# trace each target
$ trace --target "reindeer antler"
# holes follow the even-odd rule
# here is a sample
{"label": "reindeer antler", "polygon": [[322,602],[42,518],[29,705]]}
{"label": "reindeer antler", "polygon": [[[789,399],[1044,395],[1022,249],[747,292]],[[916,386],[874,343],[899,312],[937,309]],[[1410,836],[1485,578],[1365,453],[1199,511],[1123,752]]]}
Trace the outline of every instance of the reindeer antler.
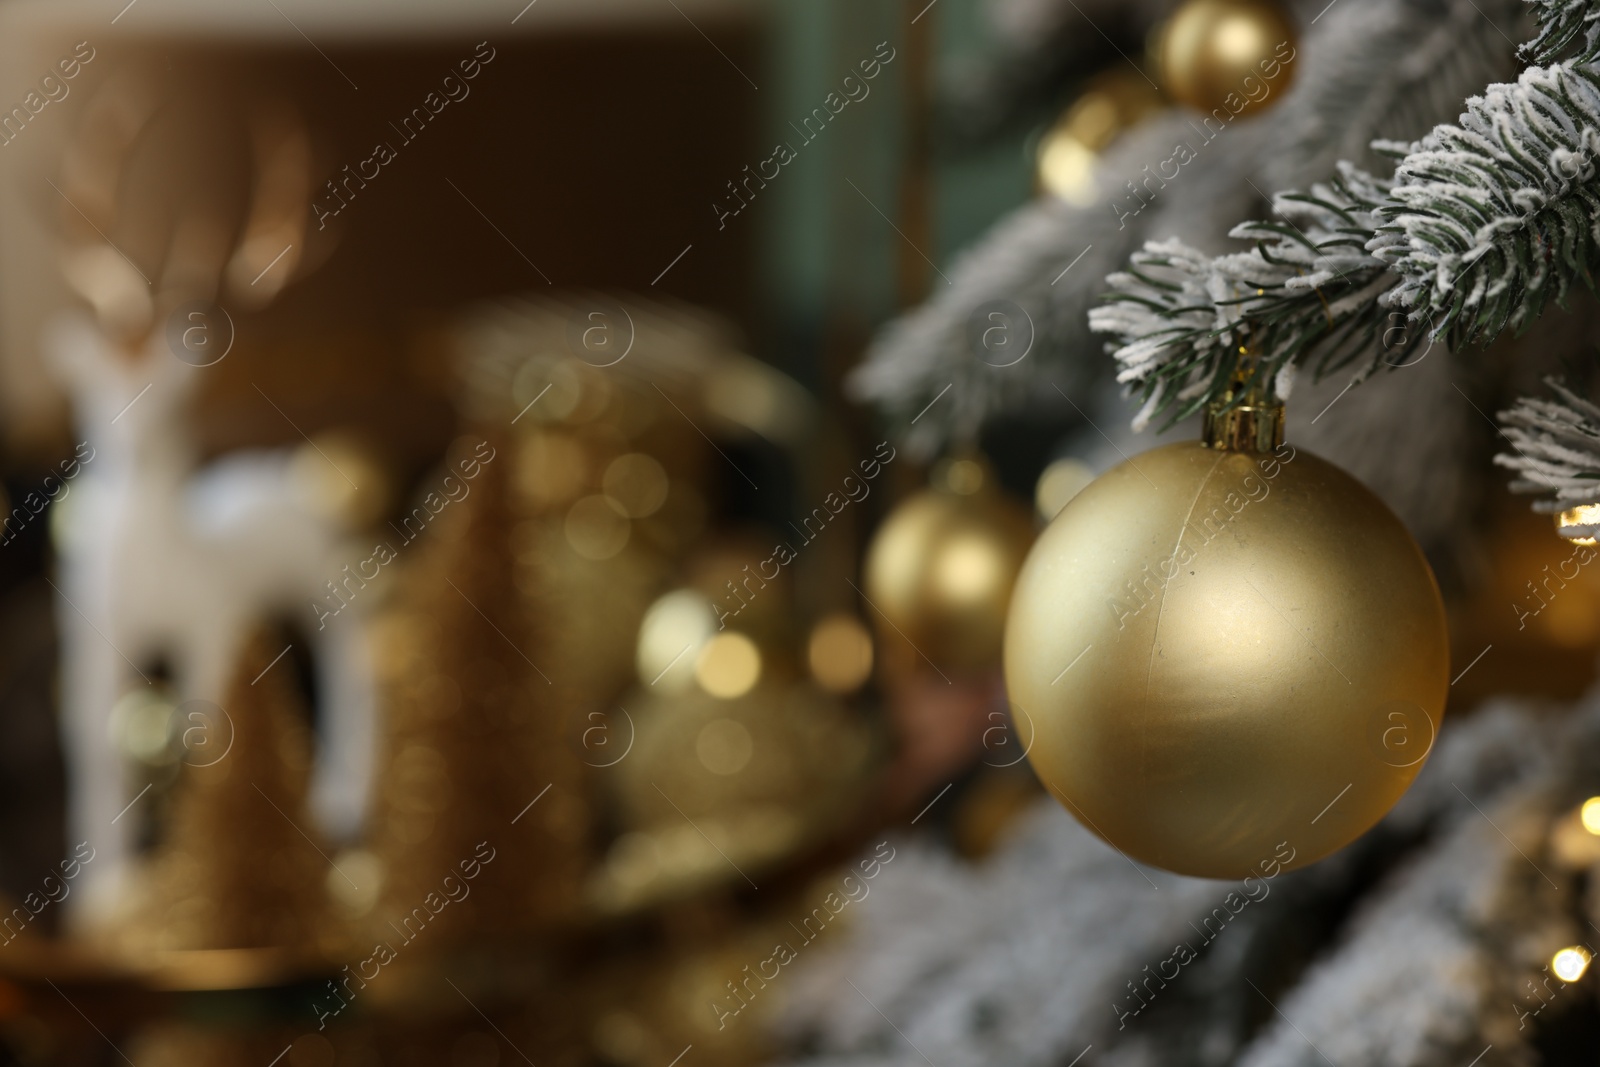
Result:
{"label": "reindeer antler", "polygon": [[60,194],[63,235],[67,242],[61,253],[61,269],[68,284],[91,305],[105,333],[118,338],[140,337],[149,330],[155,314],[149,279],[106,235],[117,215],[117,197],[125,162],[134,143],[156,112],[158,101],[148,81],[128,73],[112,79],[90,99],[75,137],[68,143],[62,159]]}
{"label": "reindeer antler", "polygon": [[128,160],[165,102],[151,78],[130,72],[111,80],[93,98],[62,160],[63,237],[62,268],[68,284],[92,306],[103,331],[136,352],[155,326],[159,311],[192,300],[216,301],[225,285],[227,300],[247,308],[261,308],[278,295],[306,264],[304,245],[311,198],[311,150],[305,123],[288,103],[272,102],[255,107],[248,122],[250,187],[241,220],[217,200],[204,200],[175,211],[156,283],[111,239],[119,218],[125,217]]}
{"label": "reindeer antler", "polygon": [[226,278],[230,297],[249,307],[268,304],[294,277],[302,260],[311,200],[311,151],[305,125],[294,111],[282,104],[261,108],[252,124],[252,147],[256,160],[257,180],[252,203],[240,242],[227,266]]}

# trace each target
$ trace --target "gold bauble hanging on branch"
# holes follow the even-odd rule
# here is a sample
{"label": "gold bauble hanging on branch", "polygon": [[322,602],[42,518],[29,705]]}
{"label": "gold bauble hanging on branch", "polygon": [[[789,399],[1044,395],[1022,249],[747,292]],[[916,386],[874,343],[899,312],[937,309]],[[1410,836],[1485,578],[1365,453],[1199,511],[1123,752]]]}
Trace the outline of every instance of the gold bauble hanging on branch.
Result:
{"label": "gold bauble hanging on branch", "polygon": [[1287,13],[1274,0],[1185,0],[1166,23],[1156,44],[1162,89],[1177,102],[1208,113],[1222,109],[1222,121],[1241,112],[1255,113],[1278,102],[1294,78],[1295,28]]}
{"label": "gold bauble hanging on branch", "polygon": [[1020,730],[1033,732],[1030,760],[1045,785],[1085,826],[1134,859],[1187,875],[1232,879],[1308,864],[1349,843],[1379,820],[1410,785],[1438,732],[1449,684],[1448,639],[1440,593],[1425,559],[1403,525],[1374,494],[1333,465],[1281,442],[1281,409],[1254,400],[1208,419],[1208,440],[1158,447],[1116,467],[1077,495],[1042,534],[1020,575],[1006,631],[1006,681]]}
{"label": "gold bauble hanging on branch", "polygon": [[1036,532],[1027,509],[1001,492],[986,464],[972,457],[945,461],[934,473],[933,487],[919,492],[896,507],[875,535],[867,553],[864,572],[867,597],[887,627],[879,635],[885,646],[907,641],[940,669],[978,672],[998,666],[1007,610],[1016,576]]}

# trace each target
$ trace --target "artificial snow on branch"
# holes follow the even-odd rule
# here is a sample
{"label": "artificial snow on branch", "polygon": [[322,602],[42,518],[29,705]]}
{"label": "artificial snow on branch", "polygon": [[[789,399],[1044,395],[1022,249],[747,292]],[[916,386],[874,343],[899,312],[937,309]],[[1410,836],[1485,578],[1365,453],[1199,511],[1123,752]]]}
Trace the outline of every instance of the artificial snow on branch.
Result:
{"label": "artificial snow on branch", "polygon": [[1245,223],[1230,235],[1257,241],[1251,250],[1210,258],[1178,242],[1152,242],[1133,256],[1129,269],[1110,276],[1106,304],[1090,312],[1090,329],[1117,336],[1118,381],[1131,384],[1147,401],[1134,425],[1143,426],[1155,412],[1171,409],[1173,420],[1194,412],[1226,389],[1234,370],[1246,353],[1255,360],[1255,374],[1286,394],[1291,367],[1314,351],[1319,374],[1362,360],[1357,377],[1368,375],[1384,358],[1401,359],[1422,340],[1420,332],[1391,321],[1379,298],[1396,283],[1384,263],[1367,250],[1388,183],[1341,163],[1339,177],[1304,194],[1281,194],[1274,202],[1277,221]]}
{"label": "artificial snow on branch", "polygon": [[[1565,800],[1593,793],[1600,740],[1600,698],[1592,695],[1568,716],[1541,715],[1536,708],[1502,702],[1454,724],[1440,736],[1415,784],[1377,830],[1334,858],[1275,878],[1219,930],[1206,920],[1237,886],[1136,868],[1047,799],[982,865],[969,866],[910,844],[874,885],[850,939],[822,948],[801,964],[780,1013],[782,1030],[809,1050],[793,1067],[1061,1067],[1089,1050],[1095,1064],[1177,1067],[1324,1067],[1325,1063],[1464,1067],[1492,1041],[1496,1064],[1530,1062],[1538,1029],[1556,1014],[1518,1023],[1540,1005],[1524,987],[1556,946],[1583,943],[1594,904],[1581,902],[1569,872],[1548,863],[1541,847]],[[1164,963],[1180,940],[1203,953],[1175,973]]]}
{"label": "artificial snow on branch", "polygon": [[1582,46],[1576,58],[1583,62],[1591,62],[1600,57],[1600,7],[1589,0],[1526,0],[1534,9],[1540,29],[1536,37],[1523,45],[1519,52],[1530,62],[1548,63],[1563,55],[1581,38]]}
{"label": "artificial snow on branch", "polygon": [[1246,342],[1260,373],[1280,378],[1288,367],[1310,363],[1319,375],[1355,363],[1358,381],[1384,362],[1399,366],[1423,338],[1449,338],[1452,346],[1488,342],[1508,327],[1519,330],[1538,317],[1549,300],[1563,301],[1574,281],[1588,284],[1599,253],[1593,224],[1600,211],[1600,75],[1570,60],[1549,68],[1528,68],[1514,84],[1496,85],[1470,101],[1459,125],[1442,125],[1409,149],[1389,183],[1342,164],[1338,180],[1303,195],[1281,193],[1273,202],[1280,221],[1241,225],[1232,234],[1259,240],[1255,250],[1210,259],[1159,242],[1134,255],[1130,270],[1112,276],[1108,306],[1091,313],[1091,329],[1111,335],[1122,379],[1147,400],[1139,419],[1178,403],[1178,417],[1223,394]]}
{"label": "artificial snow on branch", "polygon": [[1441,126],[1417,145],[1397,169],[1390,202],[1379,209],[1387,221],[1368,247],[1403,278],[1389,300],[1428,320],[1434,336],[1449,333],[1460,342],[1487,342],[1508,326],[1519,330],[1541,314],[1548,299],[1563,300],[1574,281],[1589,282],[1597,253],[1593,227],[1600,199],[1596,173],[1600,144],[1600,75],[1570,60],[1550,68],[1529,67],[1514,84],[1492,85],[1483,97],[1471,99],[1459,126]]}
{"label": "artificial snow on branch", "polygon": [[[1054,398],[1053,382],[1075,395],[1103,376],[1086,314],[1106,289],[1105,279],[1144,239],[1180,240],[1209,254],[1223,250],[1230,221],[1256,213],[1268,189],[1303,186],[1329,173],[1340,156],[1360,152],[1363,164],[1383,161],[1366,148],[1375,137],[1415,137],[1459,114],[1464,96],[1514,70],[1513,48],[1499,30],[1515,26],[1527,5],[1514,0],[1345,0],[1329,9],[1324,1],[1302,11],[1309,29],[1300,47],[1295,85],[1268,112],[1242,115],[1212,144],[1198,140],[1180,108],[1131,131],[1106,152],[1096,177],[1107,200],[1080,208],[1041,198],[1019,209],[947,272],[954,284],[883,331],[851,384],[854,397],[872,403],[899,426],[901,440],[925,455],[953,437],[971,436],[985,420]],[[1000,366],[983,344],[986,323],[973,327],[985,305],[1005,301],[1031,317],[1032,355],[1016,366]],[[1402,316],[1387,310],[1375,314],[1376,336],[1392,343],[1413,337]],[[1164,184],[1144,177],[1181,142],[1188,146],[1179,177]],[[1117,216],[1131,197],[1121,191],[1127,178],[1138,179],[1146,205],[1124,225]],[[1064,0],[996,0],[996,7],[1059,6],[1062,19],[1081,18]],[[1320,315],[1321,296],[1309,290],[1299,295]],[[1386,348],[1379,358],[1401,361]]]}
{"label": "artificial snow on branch", "polygon": [[1518,476],[1511,487],[1514,491],[1551,494],[1548,499],[1537,502],[1534,510],[1556,512],[1600,498],[1600,407],[1580,397],[1554,378],[1545,380],[1558,397],[1554,400],[1524,398],[1499,416],[1505,435],[1515,451],[1495,456],[1496,464],[1516,471]]}

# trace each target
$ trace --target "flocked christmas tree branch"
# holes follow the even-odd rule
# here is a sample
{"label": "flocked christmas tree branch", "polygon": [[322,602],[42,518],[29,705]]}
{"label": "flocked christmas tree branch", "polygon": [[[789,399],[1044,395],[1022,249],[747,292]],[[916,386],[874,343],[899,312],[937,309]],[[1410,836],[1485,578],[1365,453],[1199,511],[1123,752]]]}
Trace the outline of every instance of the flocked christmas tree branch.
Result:
{"label": "flocked christmas tree branch", "polygon": [[[1334,183],[1275,198],[1278,221],[1244,224],[1232,233],[1259,242],[1251,252],[1209,258],[1173,243],[1152,244],[1134,256],[1129,270],[1111,277],[1108,304],[1091,313],[1092,329],[1116,335],[1120,377],[1145,396],[1141,420],[1160,410],[1179,418],[1221,394],[1246,342],[1282,391],[1291,367],[1308,366],[1320,374],[1354,364],[1358,380],[1386,362],[1401,365],[1424,339],[1448,339],[1452,345],[1487,342],[1508,327],[1521,329],[1579,280],[1587,284],[1599,254],[1593,226],[1600,211],[1600,76],[1578,58],[1528,70],[1514,84],[1496,85],[1469,101],[1459,125],[1443,125],[1409,148],[1389,182],[1344,166]],[[1544,6],[1544,28],[1534,45],[1565,46],[1594,26],[1587,3]]]}
{"label": "flocked christmas tree branch", "polygon": [[[1111,375],[1089,330],[1088,313],[1106,291],[1105,278],[1151,236],[1179,237],[1212,253],[1225,246],[1229,220],[1255,215],[1266,189],[1303,188],[1333,172],[1339,158],[1387,174],[1391,168],[1367,146],[1377,138],[1411,139],[1460,113],[1462,100],[1488,84],[1513,78],[1517,65],[1505,32],[1525,20],[1526,0],[1343,0],[1331,8],[1313,0],[1289,0],[1307,26],[1296,84],[1270,110],[1227,127],[1226,151],[1206,145],[1178,108],[1131,128],[1101,155],[1094,171],[1100,199],[1075,205],[1044,195],[1017,210],[945,271],[953,283],[883,331],[849,384],[853,397],[876,405],[896,424],[900,441],[914,453],[929,456],[953,438],[971,437],[989,419],[1049,408],[1065,429],[1075,421],[1056,389],[1081,399]],[[1178,143],[1187,144],[1198,155],[1137,214],[1129,216],[1123,180],[1155,159],[1167,158]],[[1016,329],[1008,354],[1026,348],[1032,354],[1018,362],[990,350],[996,307]],[[1057,6],[1067,19],[1082,19],[1067,0],[993,0],[997,4]],[[1404,333],[1386,318],[1383,327],[1392,342]]]}
{"label": "flocked christmas tree branch", "polygon": [[1600,494],[1600,407],[1586,400],[1555,379],[1546,380],[1556,395],[1556,400],[1525,398],[1501,415],[1504,432],[1514,451],[1496,457],[1496,463],[1517,471],[1519,476],[1511,485],[1514,491],[1550,494],[1550,498],[1535,505],[1537,510],[1553,512],[1596,501]]}
{"label": "flocked christmas tree branch", "polygon": [[[1307,194],[1282,194],[1275,200],[1278,221],[1245,223],[1231,235],[1258,241],[1250,251],[1209,258],[1177,241],[1153,242],[1134,255],[1129,270],[1111,276],[1107,304],[1090,312],[1091,329],[1120,337],[1118,380],[1133,384],[1147,400],[1136,423],[1142,425],[1154,413],[1167,409],[1175,421],[1224,393],[1245,344],[1259,357],[1257,374],[1273,378],[1279,392],[1287,392],[1289,371],[1297,364],[1314,357],[1319,371],[1333,370],[1376,348],[1385,313],[1378,300],[1396,281],[1382,262],[1365,249],[1379,221],[1373,211],[1384,201],[1388,185],[1345,164],[1338,179]],[[1415,330],[1402,346],[1416,344]]]}
{"label": "flocked christmas tree branch", "polygon": [[1572,50],[1581,37],[1583,43],[1573,58],[1590,64],[1600,57],[1600,6],[1583,0],[1528,0],[1540,27],[1537,36],[1522,46],[1521,53],[1526,60],[1537,63],[1549,62]]}

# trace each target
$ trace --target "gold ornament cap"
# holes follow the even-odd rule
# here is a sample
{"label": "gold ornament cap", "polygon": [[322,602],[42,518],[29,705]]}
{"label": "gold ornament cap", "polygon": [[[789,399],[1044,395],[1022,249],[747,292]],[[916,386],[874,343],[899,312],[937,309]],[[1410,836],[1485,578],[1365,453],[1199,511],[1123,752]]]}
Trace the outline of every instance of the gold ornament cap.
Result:
{"label": "gold ornament cap", "polygon": [[1260,381],[1252,382],[1251,368],[1241,367],[1236,373],[1228,391],[1208,405],[1204,412],[1202,440],[1206,447],[1220,450],[1255,453],[1271,452],[1282,445],[1284,439],[1285,409],[1281,402],[1269,397]]}

